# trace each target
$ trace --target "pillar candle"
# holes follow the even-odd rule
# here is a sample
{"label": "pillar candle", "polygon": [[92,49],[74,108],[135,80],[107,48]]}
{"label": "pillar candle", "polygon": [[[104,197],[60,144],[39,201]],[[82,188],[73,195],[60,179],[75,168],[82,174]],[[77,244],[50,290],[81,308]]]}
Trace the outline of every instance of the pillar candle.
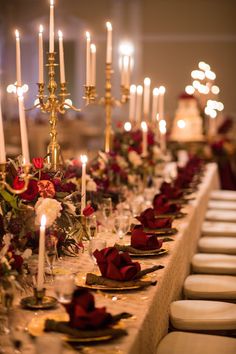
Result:
{"label": "pillar candle", "polygon": [[129,118],[130,122],[134,122],[135,118],[135,112],[136,96],[136,85],[131,85],[130,88],[130,92],[129,109]]}
{"label": "pillar candle", "polygon": [[147,137],[148,130],[147,123],[144,121],[143,120],[141,124],[142,134],[142,156],[145,157],[147,156],[147,151],[148,139],[148,135]]}
{"label": "pillar candle", "polygon": [[111,65],[112,61],[112,24],[110,22],[106,22],[107,34],[107,42],[106,59],[106,63],[110,63]]}
{"label": "pillar candle", "polygon": [[49,30],[49,53],[53,53],[54,51],[54,0],[50,0],[50,13]]}
{"label": "pillar candle", "polygon": [[86,166],[87,160],[88,160],[86,155],[81,155],[80,159],[82,164],[82,172],[81,189],[81,215],[83,215],[83,210],[85,209],[86,203]]}
{"label": "pillar candle", "polygon": [[160,86],[159,89],[159,119],[160,121],[164,119],[164,97],[165,91],[166,91],[164,86]]}
{"label": "pillar candle", "polygon": [[153,91],[152,109],[152,122],[155,123],[156,123],[156,119],[158,107],[158,98],[159,92],[158,88],[154,88]]}
{"label": "pillar candle", "polygon": [[15,31],[16,41],[16,76],[17,86],[21,87],[22,86],[21,73],[21,57],[20,44],[20,40],[19,31],[17,30]]}
{"label": "pillar candle", "polygon": [[39,68],[38,79],[38,83],[43,83],[44,81],[44,69],[43,52],[43,27],[41,24],[39,27],[38,44],[38,58]]}
{"label": "pillar candle", "polygon": [[166,121],[163,119],[159,121],[160,140],[160,147],[162,152],[165,153],[166,149]]}
{"label": "pillar candle", "polygon": [[144,101],[143,106],[144,118],[147,119],[149,118],[150,100],[150,87],[151,81],[148,77],[144,79]]}
{"label": "pillar candle", "polygon": [[60,81],[61,83],[65,83],[66,82],[65,77],[65,71],[64,56],[63,39],[63,34],[59,29],[58,33],[59,41],[59,55],[60,71]]}
{"label": "pillar candle", "polygon": [[90,46],[91,56],[91,86],[96,86],[96,46],[95,44],[91,44]]}
{"label": "pillar candle", "polygon": [[1,94],[0,97],[0,163],[4,163],[6,162],[6,158],[5,143],[4,134],[3,125],[3,121],[1,105]]}
{"label": "pillar candle", "polygon": [[86,32],[86,86],[90,86],[91,84],[91,63],[90,58],[91,60],[90,51],[90,46],[91,40],[90,33],[88,32]]}
{"label": "pillar candle", "polygon": [[138,85],[137,88],[136,105],[136,122],[139,123],[141,122],[142,116],[142,101],[143,87],[140,85]]}
{"label": "pillar candle", "polygon": [[25,111],[24,104],[24,100],[23,95],[18,94],[18,106],[19,110],[20,126],[21,141],[22,149],[22,154],[24,161],[25,164],[29,164],[30,162],[29,152],[28,139],[27,129],[26,122]]}
{"label": "pillar candle", "polygon": [[45,240],[46,220],[46,216],[44,215],[42,215],[41,220],[40,230],[39,241],[39,246],[38,261],[38,265],[37,284],[37,290],[39,291],[43,289],[44,287],[44,273],[45,253]]}

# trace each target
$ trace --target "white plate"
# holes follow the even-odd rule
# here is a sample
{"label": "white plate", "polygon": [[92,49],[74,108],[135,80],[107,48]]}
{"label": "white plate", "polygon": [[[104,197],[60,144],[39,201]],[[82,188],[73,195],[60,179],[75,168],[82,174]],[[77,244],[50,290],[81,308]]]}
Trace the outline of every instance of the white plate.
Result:
{"label": "white plate", "polygon": [[223,200],[232,201],[236,201],[236,191],[222,190],[216,190],[211,193],[210,198],[216,200]]}
{"label": "white plate", "polygon": [[215,200],[210,200],[208,204],[208,209],[214,209],[235,210],[236,212],[236,200],[235,202],[233,201]]}
{"label": "white plate", "polygon": [[202,228],[202,234],[208,236],[232,236],[236,237],[236,223],[223,222],[219,222],[207,221],[203,223]]}
{"label": "white plate", "polygon": [[208,210],[205,217],[206,220],[220,221],[231,222],[236,222],[236,211],[224,210],[217,210],[211,209],[213,210]]}

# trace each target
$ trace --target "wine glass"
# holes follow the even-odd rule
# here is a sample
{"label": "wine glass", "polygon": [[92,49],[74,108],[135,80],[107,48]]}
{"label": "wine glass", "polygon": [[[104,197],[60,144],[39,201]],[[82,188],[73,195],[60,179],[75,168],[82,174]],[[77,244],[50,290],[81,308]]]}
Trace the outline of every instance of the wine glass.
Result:
{"label": "wine glass", "polygon": [[46,253],[46,259],[50,269],[50,273],[52,277],[53,280],[54,278],[54,274],[53,269],[54,271],[54,265],[57,258],[58,258],[57,247],[58,240],[56,236],[52,235],[51,235],[47,237],[46,242],[46,250],[45,255]]}
{"label": "wine glass", "polygon": [[95,250],[99,250],[99,251],[105,248],[106,246],[106,241],[96,238],[94,238],[89,241],[89,244],[88,248],[89,254],[93,262],[95,267],[96,267],[97,263],[96,259],[93,254]]}
{"label": "wine glass", "polygon": [[114,227],[120,239],[122,239],[124,236],[129,230],[130,224],[130,220],[129,216],[125,215],[119,215],[115,217],[114,222]]}
{"label": "wine glass", "polygon": [[71,302],[75,286],[74,280],[74,276],[72,274],[68,275],[59,275],[55,277],[54,285],[54,289],[58,300],[61,304],[67,304]]}
{"label": "wine glass", "polygon": [[102,203],[102,209],[103,215],[106,221],[109,218],[112,213],[112,202],[111,198],[103,198]]}
{"label": "wine glass", "polygon": [[97,219],[95,214],[92,215],[87,218],[87,231],[91,240],[93,238],[96,237],[97,233]]}

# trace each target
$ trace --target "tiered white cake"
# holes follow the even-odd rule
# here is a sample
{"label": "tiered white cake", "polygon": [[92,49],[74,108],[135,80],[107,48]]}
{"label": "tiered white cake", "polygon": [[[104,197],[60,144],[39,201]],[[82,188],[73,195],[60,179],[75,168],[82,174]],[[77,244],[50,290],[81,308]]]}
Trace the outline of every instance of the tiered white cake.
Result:
{"label": "tiered white cake", "polygon": [[184,94],[180,96],[173,124],[170,138],[175,141],[186,142],[195,142],[204,140],[203,131],[203,122],[201,117],[199,111],[196,98],[192,95]]}

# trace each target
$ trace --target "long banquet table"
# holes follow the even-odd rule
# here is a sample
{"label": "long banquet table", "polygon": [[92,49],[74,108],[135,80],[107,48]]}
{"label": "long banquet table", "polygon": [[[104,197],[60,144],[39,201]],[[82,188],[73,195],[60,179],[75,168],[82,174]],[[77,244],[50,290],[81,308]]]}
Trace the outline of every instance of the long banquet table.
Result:
{"label": "long banquet table", "polygon": [[[105,293],[99,292],[95,293],[96,306],[106,306],[109,311],[114,314],[124,311],[132,313],[133,317],[124,321],[124,325],[128,332],[128,335],[117,340],[97,345],[94,347],[86,347],[81,351],[85,353],[140,354],[155,354],[160,339],[168,332],[169,318],[168,314],[170,303],[175,300],[181,298],[183,282],[190,271],[190,265],[191,259],[197,248],[197,241],[200,235],[201,226],[204,219],[210,192],[214,189],[219,189],[219,184],[216,164],[208,164],[202,182],[199,187],[199,189],[195,194],[196,198],[187,205],[184,210],[187,214],[184,218],[174,221],[174,227],[178,228],[178,233],[173,237],[174,241],[166,243],[169,250],[168,254],[155,258],[147,258],[139,259],[143,268],[156,264],[162,264],[166,268],[156,271],[152,278],[158,281],[157,286],[152,286],[144,290],[121,293]],[[92,264],[87,253],[83,253],[77,261],[71,261],[80,274],[85,273]],[[26,325],[31,318],[35,316],[44,316],[45,312],[41,311],[37,313],[21,309],[17,311],[22,313],[21,320],[23,319]],[[115,236],[106,235],[107,243],[113,245]],[[62,306],[47,313],[54,312],[63,312]],[[63,353],[70,354],[73,350],[65,347]],[[53,292],[49,286],[48,293]]]}

